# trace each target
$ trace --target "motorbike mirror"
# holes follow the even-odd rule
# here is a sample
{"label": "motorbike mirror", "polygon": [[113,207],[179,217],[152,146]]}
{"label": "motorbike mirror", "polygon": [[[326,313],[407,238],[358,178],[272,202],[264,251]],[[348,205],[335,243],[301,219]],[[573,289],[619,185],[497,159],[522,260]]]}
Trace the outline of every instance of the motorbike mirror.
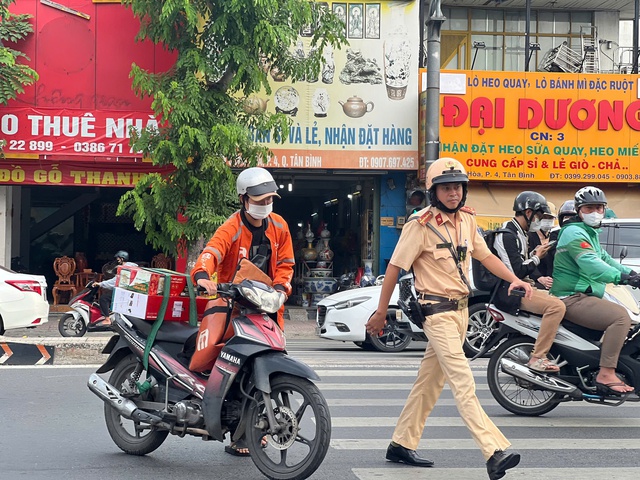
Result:
{"label": "motorbike mirror", "polygon": [[628,248],[627,246],[623,246],[621,249],[620,256],[620,261],[627,257],[628,253]]}

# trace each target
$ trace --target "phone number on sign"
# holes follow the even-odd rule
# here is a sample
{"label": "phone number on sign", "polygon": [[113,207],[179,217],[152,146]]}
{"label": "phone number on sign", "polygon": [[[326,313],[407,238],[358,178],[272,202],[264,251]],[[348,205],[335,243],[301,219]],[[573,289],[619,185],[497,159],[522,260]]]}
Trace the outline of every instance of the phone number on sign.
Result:
{"label": "phone number on sign", "polygon": [[[74,142],[72,151],[82,153],[134,153],[133,148],[117,143],[85,142]],[[49,152],[54,151],[54,143],[51,141],[37,141],[15,140],[8,141],[8,149],[11,151]],[[60,146],[59,150],[65,150],[67,146]]]}
{"label": "phone number on sign", "polygon": [[554,174],[550,174],[550,179],[561,180],[559,179],[572,180],[613,180],[611,179],[620,180],[640,180],[640,174],[604,174],[588,173],[580,174],[582,173]]}

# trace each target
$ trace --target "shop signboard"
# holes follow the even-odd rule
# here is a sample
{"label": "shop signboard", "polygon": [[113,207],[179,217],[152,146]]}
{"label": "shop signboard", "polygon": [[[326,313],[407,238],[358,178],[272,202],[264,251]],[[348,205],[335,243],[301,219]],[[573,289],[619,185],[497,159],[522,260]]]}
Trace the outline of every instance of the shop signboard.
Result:
{"label": "shop signboard", "polygon": [[440,150],[442,156],[452,156],[462,161],[472,180],[499,181],[611,182],[640,181],[640,141],[640,92],[637,76],[613,74],[584,74],[524,72],[455,71],[444,73],[441,79],[440,111]]}
{"label": "shop signboard", "polygon": [[[260,92],[248,101],[249,108],[286,114],[291,119],[291,130],[282,144],[268,132],[253,131],[254,140],[269,147],[273,153],[266,166],[280,168],[317,168],[385,170],[418,170],[418,97],[419,3],[415,1],[355,2],[319,2],[345,19],[345,31],[349,44],[340,50],[328,47],[324,50],[322,67],[317,77],[295,82],[283,77],[278,71],[269,70],[271,93]],[[292,54],[301,57],[309,55],[311,29],[302,32],[296,45],[292,46]]]}
{"label": "shop signboard", "polygon": [[173,167],[153,167],[150,162],[140,161],[108,161],[102,160],[94,163],[84,160],[65,159],[61,156],[60,161],[19,159],[5,159],[0,165],[0,185],[48,185],[71,186],[122,187],[130,188],[136,185],[140,179],[151,171],[169,174]]}
{"label": "shop signboard", "polygon": [[97,110],[89,111],[62,109],[25,107],[4,109],[0,110],[0,137],[6,141],[4,152],[9,157],[17,155],[44,155],[61,154],[66,156],[127,157],[142,157],[142,153],[134,151],[129,144],[130,132],[132,127],[139,131],[148,128],[158,128],[158,123],[152,112],[130,112]]}

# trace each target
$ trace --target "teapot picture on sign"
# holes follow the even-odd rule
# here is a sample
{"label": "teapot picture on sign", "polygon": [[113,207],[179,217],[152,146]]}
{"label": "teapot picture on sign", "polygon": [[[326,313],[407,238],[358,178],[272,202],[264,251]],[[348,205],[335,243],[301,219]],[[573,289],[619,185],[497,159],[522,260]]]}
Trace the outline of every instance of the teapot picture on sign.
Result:
{"label": "teapot picture on sign", "polygon": [[342,107],[345,114],[349,117],[354,118],[358,118],[363,116],[367,113],[372,111],[374,107],[373,101],[365,102],[359,97],[357,96],[353,96],[348,98],[346,102],[340,101],[338,102]]}

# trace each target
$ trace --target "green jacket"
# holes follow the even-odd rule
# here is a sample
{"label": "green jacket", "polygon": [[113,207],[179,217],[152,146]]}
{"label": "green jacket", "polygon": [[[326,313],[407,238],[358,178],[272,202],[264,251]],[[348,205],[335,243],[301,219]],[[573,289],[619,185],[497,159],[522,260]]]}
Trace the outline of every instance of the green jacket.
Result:
{"label": "green jacket", "polygon": [[576,293],[585,293],[591,287],[590,295],[602,298],[607,283],[619,284],[622,273],[628,274],[632,269],[622,265],[616,261],[601,247],[598,235],[599,231],[581,222],[575,222],[565,225],[559,232],[553,270],[553,283],[550,293],[558,297],[570,296]]}

